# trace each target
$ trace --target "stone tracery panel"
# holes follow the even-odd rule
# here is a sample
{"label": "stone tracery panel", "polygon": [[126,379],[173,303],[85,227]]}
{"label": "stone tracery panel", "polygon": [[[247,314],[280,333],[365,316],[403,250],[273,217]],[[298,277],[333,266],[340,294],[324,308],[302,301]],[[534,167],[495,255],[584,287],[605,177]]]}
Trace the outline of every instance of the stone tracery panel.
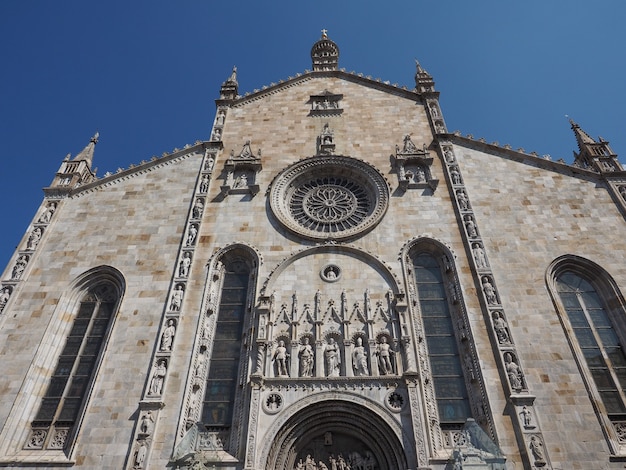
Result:
{"label": "stone tracery panel", "polygon": [[319,240],[324,239],[344,240],[361,234],[371,229],[380,222],[387,209],[389,198],[389,188],[383,176],[369,164],[352,158],[339,156],[313,157],[300,161],[281,172],[272,182],[270,192],[270,206],[278,221],[293,232],[307,239]]}

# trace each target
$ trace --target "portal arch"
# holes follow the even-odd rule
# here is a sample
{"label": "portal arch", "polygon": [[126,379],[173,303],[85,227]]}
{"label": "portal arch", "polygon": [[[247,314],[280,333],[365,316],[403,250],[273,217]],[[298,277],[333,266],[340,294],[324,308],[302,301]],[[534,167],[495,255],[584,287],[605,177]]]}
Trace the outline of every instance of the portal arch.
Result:
{"label": "portal arch", "polygon": [[293,470],[300,458],[304,463],[309,455],[316,463],[322,461],[331,469],[331,458],[339,459],[340,454],[354,468],[388,470],[407,468],[407,460],[401,443],[402,435],[401,427],[386,417],[384,410],[377,410],[374,404],[359,403],[364,399],[357,400],[350,394],[322,394],[325,399],[318,395],[306,406],[299,409],[283,420],[277,420],[278,430],[268,432],[269,449],[261,455],[263,468],[267,470]]}

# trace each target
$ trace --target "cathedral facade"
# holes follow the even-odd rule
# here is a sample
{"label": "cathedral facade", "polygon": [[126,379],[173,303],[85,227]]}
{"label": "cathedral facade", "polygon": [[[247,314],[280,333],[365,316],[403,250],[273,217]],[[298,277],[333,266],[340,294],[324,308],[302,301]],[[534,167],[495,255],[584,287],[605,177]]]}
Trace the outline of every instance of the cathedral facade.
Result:
{"label": "cathedral facade", "polygon": [[433,79],[418,63],[412,91],[341,70],[337,45],[324,34],[311,50],[312,69],[241,97],[235,69],[221,87],[210,139],[98,178],[91,168],[98,135],[79,154],[62,162],[13,257],[0,278],[0,355],[4,371],[0,386],[0,466],[7,468],[47,468],[288,470],[621,469],[626,461],[626,302],[626,173],[605,139],[594,139],[571,122],[578,149],[572,165],[448,132]]}

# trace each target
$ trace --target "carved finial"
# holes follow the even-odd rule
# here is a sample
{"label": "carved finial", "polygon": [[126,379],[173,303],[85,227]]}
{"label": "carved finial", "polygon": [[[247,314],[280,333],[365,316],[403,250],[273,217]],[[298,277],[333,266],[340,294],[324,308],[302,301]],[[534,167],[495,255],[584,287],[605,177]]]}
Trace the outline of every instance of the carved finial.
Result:
{"label": "carved finial", "polygon": [[232,72],[230,76],[227,81],[232,82],[237,82],[237,67],[235,66],[233,66]]}
{"label": "carved finial", "polygon": [[94,142],[92,143],[96,144],[98,143],[99,136],[99,132],[97,130],[96,132],[92,138],[91,137],[90,142]]}
{"label": "carved finial", "polygon": [[323,29],[321,30],[322,34],[322,38],[326,39],[328,37],[327,34],[327,30],[325,29]]}

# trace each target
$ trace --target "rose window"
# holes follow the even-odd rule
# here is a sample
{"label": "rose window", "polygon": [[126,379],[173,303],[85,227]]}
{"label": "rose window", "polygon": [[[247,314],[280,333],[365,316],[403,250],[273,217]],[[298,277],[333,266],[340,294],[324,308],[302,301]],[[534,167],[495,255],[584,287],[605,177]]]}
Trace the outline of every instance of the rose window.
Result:
{"label": "rose window", "polygon": [[388,188],[383,176],[366,163],[351,158],[334,156],[335,157],[315,157],[301,161],[283,171],[272,184],[270,203],[272,209],[279,221],[292,231],[311,239],[345,239],[371,228],[377,224],[386,211],[388,199]]}

